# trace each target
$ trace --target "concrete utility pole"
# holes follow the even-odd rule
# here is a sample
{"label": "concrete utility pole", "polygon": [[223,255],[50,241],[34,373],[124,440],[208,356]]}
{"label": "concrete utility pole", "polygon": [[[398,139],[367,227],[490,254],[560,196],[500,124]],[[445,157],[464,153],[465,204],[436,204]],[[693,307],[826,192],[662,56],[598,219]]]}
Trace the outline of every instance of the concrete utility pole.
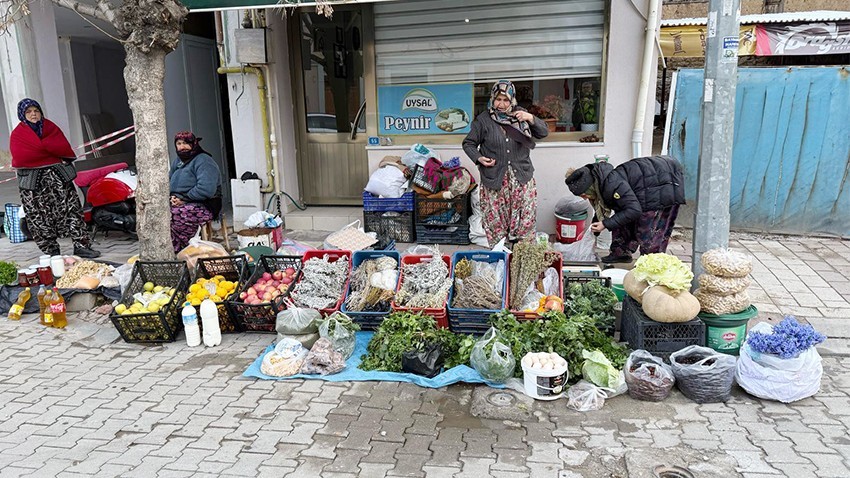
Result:
{"label": "concrete utility pole", "polygon": [[700,260],[703,253],[716,247],[728,247],[730,216],[730,192],[737,71],[740,13],[740,0],[710,0],[707,27],[701,133],[700,131],[701,149],[699,159],[696,201],[696,212],[693,245],[693,271],[696,277],[703,272]]}

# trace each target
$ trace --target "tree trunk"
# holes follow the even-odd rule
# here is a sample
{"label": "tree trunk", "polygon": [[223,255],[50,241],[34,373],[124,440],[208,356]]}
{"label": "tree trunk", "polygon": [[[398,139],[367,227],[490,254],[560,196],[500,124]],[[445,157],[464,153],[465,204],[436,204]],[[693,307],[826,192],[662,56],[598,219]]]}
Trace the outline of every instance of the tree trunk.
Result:
{"label": "tree trunk", "polygon": [[165,51],[155,48],[144,54],[131,43],[125,43],[126,63],[124,75],[129,102],[136,128],[136,165],[138,173],[138,186],[136,192],[137,228],[140,246],[140,259],[145,260],[174,260],[170,229],[171,218],[169,176],[170,157],[166,130],[164,97]]}

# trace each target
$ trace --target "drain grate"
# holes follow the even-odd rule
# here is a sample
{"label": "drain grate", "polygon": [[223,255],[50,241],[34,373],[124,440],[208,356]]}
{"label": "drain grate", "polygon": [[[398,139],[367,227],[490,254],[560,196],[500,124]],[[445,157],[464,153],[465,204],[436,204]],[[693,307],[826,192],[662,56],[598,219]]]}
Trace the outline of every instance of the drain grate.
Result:
{"label": "drain grate", "polygon": [[678,466],[659,465],[654,470],[655,477],[660,478],[694,478],[694,475],[688,470]]}

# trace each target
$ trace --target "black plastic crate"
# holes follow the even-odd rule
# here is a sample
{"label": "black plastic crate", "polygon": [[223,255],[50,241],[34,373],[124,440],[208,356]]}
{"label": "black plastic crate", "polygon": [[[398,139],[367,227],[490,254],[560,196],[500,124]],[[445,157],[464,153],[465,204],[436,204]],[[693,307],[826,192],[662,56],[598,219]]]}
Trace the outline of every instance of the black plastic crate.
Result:
{"label": "black plastic crate", "polygon": [[597,276],[597,277],[580,274],[576,275],[570,274],[563,274],[563,292],[565,298],[569,296],[568,292],[571,285],[577,283],[581,284],[596,281],[600,282],[604,287],[609,288],[611,287],[611,278],[607,277]]}
{"label": "black plastic crate", "polygon": [[416,226],[416,234],[417,242],[421,244],[443,244],[466,245],[470,244],[469,233],[469,225],[441,226],[437,226],[418,224]]}
{"label": "black plastic crate", "polygon": [[[222,333],[233,333],[241,331],[241,327],[226,304],[228,300],[236,299],[249,276],[246,257],[242,255],[229,256],[212,258],[199,258],[196,268],[196,274],[192,283],[201,278],[210,279],[216,276],[223,276],[224,280],[235,282],[237,286],[233,293],[216,304],[218,310],[219,324]],[[202,330],[202,321],[199,321],[199,325]]]}
{"label": "black plastic crate", "polygon": [[471,197],[468,193],[450,199],[436,198],[430,198],[420,195],[416,195],[415,208],[415,221],[417,226],[422,225],[468,225],[469,218],[471,214]]}
{"label": "black plastic crate", "polygon": [[698,319],[680,323],[662,323],[654,321],[647,317],[639,303],[627,295],[623,303],[621,327],[621,341],[628,342],[630,348],[635,350],[642,349],[666,360],[672,353],[691,345],[703,345],[705,341],[705,327],[702,321]]}
{"label": "black plastic crate", "polygon": [[[286,309],[282,301],[288,296],[291,289],[298,280],[301,273],[302,256],[264,255],[257,262],[254,273],[250,276],[238,290],[233,299],[226,302],[231,314],[242,331],[276,333],[276,321],[277,313]],[[249,288],[266,272],[271,273],[279,269],[284,269],[289,267],[295,268],[297,272],[287,292],[269,302],[260,304],[248,304],[238,299],[240,294]]]}
{"label": "black plastic crate", "polygon": [[405,243],[412,243],[416,242],[416,232],[413,217],[413,211],[398,211],[376,212],[364,211],[364,228],[366,232],[373,232],[377,233],[379,238],[386,238]]}
{"label": "black plastic crate", "polygon": [[120,304],[128,306],[134,302],[133,294],[144,292],[145,283],[150,282],[157,286],[170,287],[175,291],[168,303],[162,306],[158,312],[120,314],[113,312],[110,316],[111,321],[125,341],[129,343],[153,343],[174,342],[183,327],[181,313],[190,278],[186,263],[182,261],[168,262],[153,262],[137,261],[134,265],[130,281],[121,297]]}

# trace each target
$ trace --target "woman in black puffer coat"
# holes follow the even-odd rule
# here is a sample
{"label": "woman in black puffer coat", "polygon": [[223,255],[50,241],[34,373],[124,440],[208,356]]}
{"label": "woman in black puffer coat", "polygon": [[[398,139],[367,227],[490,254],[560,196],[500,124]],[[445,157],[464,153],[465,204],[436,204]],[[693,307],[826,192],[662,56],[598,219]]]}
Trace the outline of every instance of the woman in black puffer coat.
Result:
{"label": "woman in black puffer coat", "polygon": [[591,229],[596,234],[608,228],[612,234],[611,254],[601,259],[606,263],[632,261],[632,254],[639,248],[642,254],[665,253],[680,205],[685,203],[683,170],[676,160],[668,156],[653,156],[632,159],[615,168],[606,162],[588,164],[568,174],[566,184],[574,195],[590,199],[596,213]]}

